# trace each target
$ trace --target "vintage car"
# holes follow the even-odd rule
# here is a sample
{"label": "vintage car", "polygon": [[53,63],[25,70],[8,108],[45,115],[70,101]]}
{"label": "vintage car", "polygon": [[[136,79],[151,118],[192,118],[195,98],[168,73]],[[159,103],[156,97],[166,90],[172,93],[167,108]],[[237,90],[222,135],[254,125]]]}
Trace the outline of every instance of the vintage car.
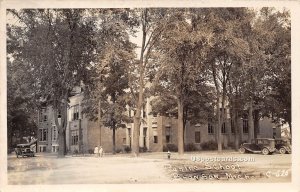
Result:
{"label": "vintage car", "polygon": [[290,154],[291,152],[291,148],[290,141],[287,139],[275,139],[275,147],[278,152],[282,154],[286,154],[286,153]]}
{"label": "vintage car", "polygon": [[23,144],[17,144],[16,149],[15,147],[15,152],[17,156],[18,159],[20,157],[18,156],[27,157],[34,157],[35,155],[35,151],[34,153],[33,149],[36,145],[37,140],[35,139],[34,138],[31,142]]}
{"label": "vintage car", "polygon": [[276,150],[275,145],[275,141],[274,139],[266,138],[259,138],[251,140],[251,143],[245,143],[241,144],[240,149],[239,151],[242,153],[250,152],[255,153],[261,153],[265,155],[271,154],[275,152]]}
{"label": "vintage car", "polygon": [[32,150],[30,149],[32,148],[21,146],[17,146],[15,149],[15,153],[16,151],[17,158],[19,158],[19,156],[26,157],[24,156],[29,157],[34,157],[35,155],[34,151]]}

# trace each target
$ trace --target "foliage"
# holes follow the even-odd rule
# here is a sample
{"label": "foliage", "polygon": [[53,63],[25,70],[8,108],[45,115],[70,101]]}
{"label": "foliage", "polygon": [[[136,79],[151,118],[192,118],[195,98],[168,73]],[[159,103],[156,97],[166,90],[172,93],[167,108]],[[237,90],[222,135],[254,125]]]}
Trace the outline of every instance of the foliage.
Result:
{"label": "foliage", "polygon": [[[58,156],[64,156],[65,150],[65,132],[67,124],[67,116],[68,98],[71,94],[73,88],[79,85],[86,75],[87,70],[94,58],[95,48],[94,34],[96,29],[95,26],[95,21],[87,21],[84,16],[88,10],[82,9],[22,9],[18,11],[14,10],[8,10],[8,13],[13,15],[19,19],[20,25],[16,26],[9,26],[8,35],[12,41],[8,43],[8,52],[15,61],[22,62],[30,70],[28,76],[32,78],[32,91],[36,94],[37,102],[47,102],[47,104],[53,106],[55,117],[55,123],[58,129],[59,144],[63,150],[59,150]],[[61,123],[58,123],[58,112],[61,111]],[[19,42],[20,46],[16,46]]]}
{"label": "foliage", "polygon": [[166,144],[168,145],[164,145],[163,148],[163,152],[168,152],[166,151],[174,152],[178,152],[178,148],[176,144]]}
{"label": "foliage", "polygon": [[89,149],[88,152],[90,154],[94,154],[94,149]]}
{"label": "foliage", "polygon": [[130,153],[131,152],[131,148],[129,146],[125,146],[124,149],[124,150],[126,153]]}
{"label": "foliage", "polygon": [[185,144],[185,149],[183,150],[188,151],[197,151],[198,149],[195,145],[194,143],[187,143],[189,144]]}
{"label": "foliage", "polygon": [[146,146],[142,147],[139,147],[139,152],[147,152],[148,150]]}
{"label": "foliage", "polygon": [[[126,114],[128,104],[128,93],[125,92],[129,87],[128,67],[135,57],[134,49],[135,47],[129,40],[129,32],[132,26],[128,24],[130,18],[128,18],[129,12],[125,9],[107,10],[100,10],[98,14],[102,21],[100,25],[100,29],[97,35],[98,42],[99,56],[96,63],[90,68],[91,72],[87,80],[88,83],[85,89],[84,107],[83,112],[92,120],[99,120],[104,126],[113,129],[113,152],[115,152],[115,130],[118,128],[124,128],[125,124],[126,123],[130,122],[130,118]],[[101,111],[99,115],[99,110]]]}
{"label": "foliage", "polygon": [[217,150],[218,148],[218,146],[216,142],[211,140],[211,141],[204,142],[200,144],[202,150]]}
{"label": "foliage", "polygon": [[[267,116],[278,122],[291,124],[291,31],[290,14],[287,10],[279,11],[273,8],[263,8],[258,11],[247,8],[141,8],[137,9],[32,9],[8,10],[16,19],[18,24],[7,23],[7,43],[8,131],[9,141],[15,133],[22,130],[28,134],[35,126],[35,114],[42,104],[52,105],[55,113],[62,112],[62,124],[55,121],[59,131],[59,145],[64,145],[67,117],[68,97],[72,95],[72,90],[76,85],[84,88],[84,113],[91,119],[113,129],[113,143],[115,143],[115,130],[132,121],[125,113],[129,109],[135,110],[132,152],[139,154],[139,129],[142,120],[141,113],[146,97],[151,97],[153,112],[178,118],[178,147],[181,154],[184,150],[184,128],[187,121],[193,123],[203,123],[209,117],[214,117],[219,151],[222,149],[221,126],[226,117],[224,110],[214,110],[220,108],[230,108],[230,115],[235,121],[244,114],[248,114],[250,139],[255,129],[253,122],[263,116]],[[205,150],[216,147],[211,141],[200,146]],[[238,132],[239,128],[235,125],[235,147],[240,140]],[[136,46],[132,41],[132,36],[139,36],[142,41]],[[163,150],[167,149],[172,146],[165,146]]]}

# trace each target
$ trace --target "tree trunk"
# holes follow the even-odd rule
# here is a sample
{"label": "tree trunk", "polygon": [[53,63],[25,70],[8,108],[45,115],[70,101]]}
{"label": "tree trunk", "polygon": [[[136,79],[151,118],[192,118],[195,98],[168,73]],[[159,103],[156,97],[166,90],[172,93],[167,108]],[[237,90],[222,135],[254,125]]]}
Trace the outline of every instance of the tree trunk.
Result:
{"label": "tree trunk", "polygon": [[259,110],[257,109],[255,110],[254,111],[254,138],[257,138],[257,136],[259,132]]}
{"label": "tree trunk", "polygon": [[225,124],[225,128],[226,130],[225,115],[225,97],[224,92],[223,90],[222,98],[222,102],[221,106],[222,110],[221,115],[220,126],[219,130],[220,128],[220,142],[218,142],[218,152],[221,152],[222,150],[222,133],[221,133],[224,122]]}
{"label": "tree trunk", "polygon": [[61,129],[58,131],[58,142],[59,144],[58,157],[61,158],[65,156],[65,151],[64,153],[65,145],[65,131]]}
{"label": "tree trunk", "polygon": [[291,121],[288,121],[288,122],[290,129],[290,134],[292,137],[292,126]]}
{"label": "tree trunk", "polygon": [[187,123],[188,107],[187,106],[183,106],[183,112],[184,110],[183,115],[183,143],[185,146],[185,136]]}
{"label": "tree trunk", "polygon": [[235,149],[238,150],[239,150],[240,146],[240,131],[238,123],[238,118],[237,111],[238,110],[234,109],[234,120],[235,136]]}
{"label": "tree trunk", "polygon": [[139,138],[141,119],[141,115],[142,105],[144,100],[143,96],[144,90],[144,74],[147,63],[144,59],[145,50],[146,46],[147,29],[146,23],[148,22],[147,19],[147,9],[143,9],[145,10],[141,12],[141,18],[143,18],[142,25],[142,43],[140,56],[139,63],[139,76],[140,74],[139,81],[139,88],[138,97],[136,101],[136,112],[134,116],[134,124],[132,137],[132,153],[135,157],[139,155]]}
{"label": "tree trunk", "polygon": [[183,155],[184,153],[184,133],[183,116],[183,102],[181,97],[179,97],[177,102],[178,104],[178,151],[179,155]]}
{"label": "tree trunk", "polygon": [[[135,156],[138,156],[139,154],[139,139],[140,131],[141,117],[141,113],[143,98],[143,86],[140,84],[139,94],[137,108],[136,107],[136,112],[134,118],[133,136],[132,150],[132,154]],[[143,82],[142,83],[143,85]]]}
{"label": "tree trunk", "polygon": [[251,140],[254,139],[254,128],[253,113],[253,99],[252,96],[249,104],[248,117],[248,142],[251,143]]}
{"label": "tree trunk", "polygon": [[63,150],[64,148],[63,152],[64,150],[64,155],[68,154],[67,153],[67,149],[66,140],[66,130],[65,128],[63,132],[63,136],[64,140],[63,138],[64,141]]}
{"label": "tree trunk", "polygon": [[99,98],[98,105],[98,119],[99,133],[99,145],[101,146],[102,145],[101,138],[101,130],[102,124],[101,119],[102,121],[101,110],[101,98]]}
{"label": "tree trunk", "polygon": [[115,143],[116,139],[115,134],[116,128],[115,130],[115,126],[114,124],[112,129],[113,131],[113,136],[112,134],[113,140],[113,154],[116,154],[116,141]]}
{"label": "tree trunk", "polygon": [[221,128],[222,124],[221,126],[220,110],[219,104],[220,102],[220,95],[217,94],[218,99],[217,100],[218,102],[217,107],[216,111],[217,110],[216,114],[217,116],[217,128],[216,126],[217,130],[216,129],[217,136],[218,152],[221,152],[222,150],[222,143],[221,138],[222,140],[221,135],[222,137],[221,132]]}
{"label": "tree trunk", "polygon": [[[59,146],[58,155],[59,158],[64,157],[66,153],[66,136],[67,118],[67,94],[65,94],[65,99],[62,99],[62,102],[59,104],[57,106],[56,102],[53,107],[55,124],[58,130],[58,142]],[[57,110],[59,106],[61,109],[61,121],[59,124],[58,119],[58,115]]]}
{"label": "tree trunk", "polygon": [[239,139],[240,141],[239,135],[239,131],[237,121],[238,123],[237,112],[237,106],[236,102],[232,99],[230,100],[232,108],[231,110],[233,111],[231,111],[232,117],[231,115],[231,120],[233,123],[233,127],[230,128],[234,129],[234,142],[235,150],[239,150],[240,144]]}
{"label": "tree trunk", "polygon": [[219,107],[220,101],[220,95],[219,84],[217,78],[216,69],[214,65],[215,64],[212,64],[213,78],[217,94],[217,98],[216,113],[217,117],[216,134],[218,146],[218,151],[220,152],[222,151],[221,134],[221,130],[220,113],[220,105]]}

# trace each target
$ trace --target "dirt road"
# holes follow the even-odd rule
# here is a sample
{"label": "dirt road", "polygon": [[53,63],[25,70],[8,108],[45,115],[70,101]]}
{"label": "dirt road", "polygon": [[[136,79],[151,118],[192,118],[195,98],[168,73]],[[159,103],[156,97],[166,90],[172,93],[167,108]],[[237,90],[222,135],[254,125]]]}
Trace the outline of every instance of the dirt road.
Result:
{"label": "dirt road", "polygon": [[276,154],[272,155],[250,154],[241,154],[234,152],[228,152],[221,154],[214,152],[201,152],[197,153],[188,153],[183,156],[179,156],[175,153],[171,155],[171,159],[169,161],[165,153],[143,153],[137,158],[133,157],[129,154],[107,155],[102,158],[98,158],[91,156],[67,156],[64,158],[58,158],[50,154],[37,154],[37,157],[31,158],[17,158],[13,155],[8,155],[8,184],[16,185],[21,184],[99,184],[118,183],[122,184],[137,183],[151,183],[206,182],[289,182],[291,178],[291,155],[287,155]]}

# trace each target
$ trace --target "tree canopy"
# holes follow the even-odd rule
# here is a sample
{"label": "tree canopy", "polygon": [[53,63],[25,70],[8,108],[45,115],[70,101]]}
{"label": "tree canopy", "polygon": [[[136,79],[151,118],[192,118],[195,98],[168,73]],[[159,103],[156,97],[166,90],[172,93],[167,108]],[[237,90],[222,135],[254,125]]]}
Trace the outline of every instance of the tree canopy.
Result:
{"label": "tree canopy", "polygon": [[[67,120],[68,99],[76,85],[84,89],[84,113],[92,120],[98,120],[99,124],[111,128],[115,135],[115,129],[122,127],[124,122],[133,122],[134,127],[132,137],[132,154],[139,155],[139,133],[142,120],[141,113],[147,97],[151,97],[153,112],[176,117],[178,121],[178,145],[180,154],[184,153],[184,131],[187,120],[193,123],[204,122],[212,116],[215,123],[215,132],[218,143],[218,150],[222,150],[221,128],[227,119],[227,108],[233,121],[237,147],[240,141],[237,120],[247,114],[249,122],[249,139],[256,137],[258,118],[267,116],[278,122],[291,124],[291,28],[289,11],[264,8],[257,10],[245,8],[119,8],[117,9],[24,9],[6,11],[18,22],[7,24],[8,106],[8,119],[9,135],[19,128],[21,123],[34,124],[34,115],[44,102],[53,107],[56,125],[59,132],[59,145],[64,149]],[[124,114],[129,109],[135,111],[133,119]],[[59,156],[63,156],[66,150],[59,150]],[[63,114],[59,123],[57,113]],[[140,39],[138,44],[133,43],[133,39]]]}

